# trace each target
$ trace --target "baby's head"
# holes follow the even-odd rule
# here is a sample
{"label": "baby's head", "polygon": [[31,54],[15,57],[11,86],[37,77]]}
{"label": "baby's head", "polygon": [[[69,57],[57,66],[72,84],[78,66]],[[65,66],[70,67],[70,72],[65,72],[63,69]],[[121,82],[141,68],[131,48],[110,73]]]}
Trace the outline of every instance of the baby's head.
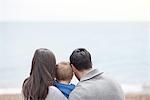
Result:
{"label": "baby's head", "polygon": [[57,64],[56,67],[56,80],[61,83],[61,82],[70,83],[71,80],[73,76],[73,72],[69,62],[61,62]]}

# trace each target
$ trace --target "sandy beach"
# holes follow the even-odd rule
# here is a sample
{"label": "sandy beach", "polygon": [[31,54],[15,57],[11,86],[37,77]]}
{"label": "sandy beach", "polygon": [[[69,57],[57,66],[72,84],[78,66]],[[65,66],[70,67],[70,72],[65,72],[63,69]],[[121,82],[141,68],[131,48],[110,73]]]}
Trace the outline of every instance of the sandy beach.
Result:
{"label": "sandy beach", "polygon": [[[150,94],[144,93],[129,93],[127,94],[126,95],[126,99],[124,100],[150,100]],[[0,100],[22,100],[22,98],[20,94],[1,94],[0,96]]]}
{"label": "sandy beach", "polygon": [[0,94],[0,100],[22,100],[21,94]]}
{"label": "sandy beach", "polygon": [[[122,85],[123,90],[125,94],[125,100],[150,100],[150,86],[148,85],[147,85],[131,84],[129,85]],[[22,100],[22,97],[20,91],[22,90],[18,89],[4,89],[2,90],[1,88],[0,93],[0,100]]]}
{"label": "sandy beach", "polygon": [[129,93],[127,94],[126,95],[126,99],[124,100],[150,100],[150,94],[146,93]]}

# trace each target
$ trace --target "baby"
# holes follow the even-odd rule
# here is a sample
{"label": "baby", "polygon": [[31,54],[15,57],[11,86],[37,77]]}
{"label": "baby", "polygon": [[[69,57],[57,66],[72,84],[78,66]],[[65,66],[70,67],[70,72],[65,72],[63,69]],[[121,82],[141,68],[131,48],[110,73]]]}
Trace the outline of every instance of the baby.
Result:
{"label": "baby", "polygon": [[54,84],[68,99],[70,93],[75,87],[75,85],[74,84],[70,84],[70,82],[73,76],[73,72],[71,67],[69,63],[67,62],[61,62],[57,64],[56,67],[56,80]]}

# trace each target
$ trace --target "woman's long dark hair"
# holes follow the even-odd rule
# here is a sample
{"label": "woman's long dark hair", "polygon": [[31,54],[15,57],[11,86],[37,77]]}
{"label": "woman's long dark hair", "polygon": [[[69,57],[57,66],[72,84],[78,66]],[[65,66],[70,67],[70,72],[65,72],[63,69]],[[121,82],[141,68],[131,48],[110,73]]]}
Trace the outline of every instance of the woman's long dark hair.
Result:
{"label": "woman's long dark hair", "polygon": [[48,91],[48,87],[53,85],[53,81],[55,77],[55,68],[56,62],[54,54],[50,51],[51,50],[41,48],[36,50],[32,61],[32,65],[30,75],[29,77],[25,79],[22,87],[22,90],[25,100],[45,100],[46,96],[47,98]]}

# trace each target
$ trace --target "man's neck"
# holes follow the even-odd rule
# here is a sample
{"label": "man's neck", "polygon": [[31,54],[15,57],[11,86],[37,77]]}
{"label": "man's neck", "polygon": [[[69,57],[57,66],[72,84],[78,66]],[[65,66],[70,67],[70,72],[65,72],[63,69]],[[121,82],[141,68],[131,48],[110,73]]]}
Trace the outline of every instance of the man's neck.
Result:
{"label": "man's neck", "polygon": [[79,75],[80,79],[90,72],[92,69],[91,67],[90,69],[86,70],[80,71]]}

